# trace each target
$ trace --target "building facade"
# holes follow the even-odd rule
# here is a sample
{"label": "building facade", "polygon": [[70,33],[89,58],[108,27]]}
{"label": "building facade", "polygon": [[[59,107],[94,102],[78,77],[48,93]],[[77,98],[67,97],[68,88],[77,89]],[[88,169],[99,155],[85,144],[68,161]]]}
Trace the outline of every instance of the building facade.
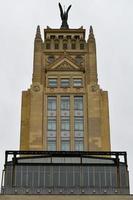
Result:
{"label": "building facade", "polygon": [[97,68],[96,44],[92,27],[90,27],[88,40],[86,40],[85,29],[81,28],[77,29],[52,29],[48,27],[44,31],[44,42],[42,39],[39,25],[37,28],[34,44],[34,62],[32,83],[30,89],[22,92],[21,130],[20,145],[20,150],[37,150],[60,151],[110,151],[110,139],[109,120],[108,97],[107,91],[103,91],[98,84]]}

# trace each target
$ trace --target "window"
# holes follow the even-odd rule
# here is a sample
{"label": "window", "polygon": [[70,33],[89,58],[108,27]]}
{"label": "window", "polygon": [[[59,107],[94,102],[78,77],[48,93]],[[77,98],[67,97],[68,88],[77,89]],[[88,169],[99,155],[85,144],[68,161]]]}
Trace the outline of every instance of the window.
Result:
{"label": "window", "polygon": [[68,34],[67,39],[71,39],[71,35],[69,35]]}
{"label": "window", "polygon": [[70,141],[69,140],[67,141],[62,140],[61,143],[61,151],[69,151],[70,149]]}
{"label": "window", "polygon": [[83,50],[84,48],[84,43],[81,43],[80,45],[80,49]]}
{"label": "window", "polygon": [[46,49],[50,49],[50,43],[46,43]]}
{"label": "window", "polygon": [[70,85],[70,80],[68,79],[61,79],[61,87],[69,87]]}
{"label": "window", "polygon": [[82,85],[82,79],[81,78],[75,79],[77,78],[73,79],[73,86],[76,87],[81,87]]}
{"label": "window", "polygon": [[49,78],[48,81],[48,86],[51,87],[57,87],[57,79],[55,78]]}
{"label": "window", "polygon": [[51,111],[56,110],[56,97],[48,97],[48,110]]}
{"label": "window", "polygon": [[74,43],[72,43],[71,47],[72,49],[76,49],[76,44]]}
{"label": "window", "polygon": [[83,110],[83,97],[81,96],[75,96],[74,99],[74,109],[77,110]]}
{"label": "window", "polygon": [[55,49],[59,49],[59,44],[57,43],[55,43]]}
{"label": "window", "polygon": [[69,110],[70,108],[70,97],[64,96],[65,97],[61,97],[61,110]]}
{"label": "window", "polygon": [[56,140],[52,141],[49,141],[48,139],[48,151],[56,151]]}
{"label": "window", "polygon": [[51,34],[50,39],[55,39],[55,35],[52,35]]}
{"label": "window", "polygon": [[63,43],[63,49],[67,49],[67,43]]}
{"label": "window", "polygon": [[63,35],[59,35],[58,39],[59,37],[59,39],[63,39]]}
{"label": "window", "polygon": [[54,117],[48,117],[48,131],[51,131],[56,130],[56,118]]}
{"label": "window", "polygon": [[83,139],[79,139],[81,140],[75,140],[75,151],[83,151]]}
{"label": "window", "polygon": [[70,121],[69,117],[61,117],[61,130],[66,131],[70,130]]}
{"label": "window", "polygon": [[83,117],[75,117],[74,120],[74,129],[77,131],[82,131],[84,128]]}
{"label": "window", "polygon": [[76,39],[80,39],[80,36],[79,35],[75,35],[74,38]]}

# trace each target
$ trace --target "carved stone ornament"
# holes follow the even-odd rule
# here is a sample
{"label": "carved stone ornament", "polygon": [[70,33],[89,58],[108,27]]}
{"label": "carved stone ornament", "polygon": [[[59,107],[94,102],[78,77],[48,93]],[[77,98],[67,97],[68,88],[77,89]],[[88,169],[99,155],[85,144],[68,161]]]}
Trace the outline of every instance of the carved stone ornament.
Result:
{"label": "carved stone ornament", "polygon": [[92,92],[93,92],[97,91],[99,89],[98,85],[93,85],[91,86]]}
{"label": "carved stone ornament", "polygon": [[41,89],[39,84],[34,84],[36,85],[32,85],[32,90],[36,92],[39,92],[40,90]]}
{"label": "carved stone ornament", "polygon": [[66,62],[64,62],[58,66],[55,70],[68,71],[70,71],[73,70],[71,71],[76,70],[75,68],[68,63]]}

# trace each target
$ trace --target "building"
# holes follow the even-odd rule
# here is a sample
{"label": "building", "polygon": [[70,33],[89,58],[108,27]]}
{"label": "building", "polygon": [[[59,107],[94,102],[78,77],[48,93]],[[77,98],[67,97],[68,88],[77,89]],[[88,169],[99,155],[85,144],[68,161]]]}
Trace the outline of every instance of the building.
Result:
{"label": "building", "polygon": [[[10,196],[10,198],[18,199],[19,197],[23,199],[45,198],[46,199],[74,199],[78,197],[80,199],[93,199],[97,200],[102,199],[131,199],[129,188],[129,178],[126,152],[111,152],[110,142],[109,121],[108,98],[107,91],[103,91],[98,84],[96,54],[96,45],[92,26],[90,27],[88,40],[86,41],[85,31],[82,27],[78,29],[69,29],[66,18],[66,12],[62,13],[62,24],[60,29],[52,29],[48,27],[44,31],[44,42],[42,39],[39,25],[37,29],[34,44],[34,60],[32,84],[30,88],[22,93],[20,151],[5,151],[5,164],[2,179],[2,192],[5,196],[15,194],[16,196]],[[18,195],[27,195],[21,197]],[[31,195],[40,195],[35,197]]]}
{"label": "building", "polygon": [[81,28],[77,29],[54,29],[48,28],[44,30],[44,43],[41,37],[40,28],[38,25],[34,45],[34,63],[32,83],[30,89],[22,92],[22,114],[21,127],[20,150],[32,150],[75,151],[110,151],[109,111],[108,110],[108,96],[107,91],[103,91],[98,84],[97,71],[96,44],[92,27],[90,27],[89,37],[86,42],[85,29]]}

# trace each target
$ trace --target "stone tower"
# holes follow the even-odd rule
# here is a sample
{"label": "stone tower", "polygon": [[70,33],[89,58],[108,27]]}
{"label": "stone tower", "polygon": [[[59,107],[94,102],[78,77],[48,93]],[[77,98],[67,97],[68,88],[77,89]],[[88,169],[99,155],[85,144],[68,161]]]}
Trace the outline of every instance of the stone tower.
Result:
{"label": "stone tower", "polygon": [[108,99],[107,91],[103,91],[98,84],[97,70],[96,44],[92,26],[90,27],[88,40],[85,39],[85,29],[81,28],[77,29],[70,29],[67,20],[71,4],[66,11],[63,11],[61,4],[59,3],[60,12],[61,14],[62,24],[60,29],[52,29],[48,27],[44,31],[44,42],[42,39],[39,25],[37,29],[34,44],[34,55],[32,83],[30,89],[22,92],[21,130],[20,145],[20,151],[15,151],[9,150],[5,152],[5,161],[2,179],[1,190],[3,194],[0,199],[31,199],[62,200],[76,199],[85,200],[92,199],[96,200],[107,199],[133,199],[130,195],[129,181],[129,177],[126,152],[111,151],[110,142],[109,122]]}
{"label": "stone tower", "polygon": [[21,130],[20,145],[20,150],[42,150],[65,151],[110,151],[109,113],[108,106],[108,95],[107,91],[103,91],[98,84],[97,71],[97,67],[96,44],[92,26],[90,27],[88,40],[85,39],[85,29],[81,28],[77,29],[52,29],[48,27],[44,31],[44,42],[42,39],[39,25],[37,28],[34,44],[34,50],[33,73],[32,83],[30,89],[22,92]]}

